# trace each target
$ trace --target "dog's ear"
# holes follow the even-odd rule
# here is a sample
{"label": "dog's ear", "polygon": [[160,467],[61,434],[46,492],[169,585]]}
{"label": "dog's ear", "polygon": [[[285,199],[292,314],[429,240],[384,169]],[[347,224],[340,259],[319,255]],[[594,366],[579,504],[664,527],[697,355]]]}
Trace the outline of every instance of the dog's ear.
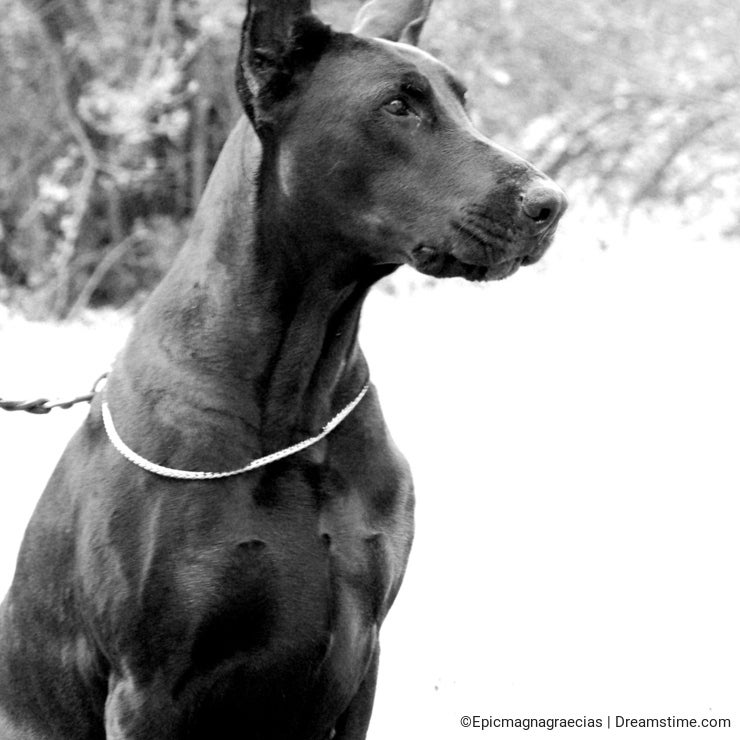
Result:
{"label": "dog's ear", "polygon": [[321,55],[331,36],[331,29],[311,15],[311,0],[248,0],[246,16],[243,25],[236,74],[237,93],[256,131],[261,134],[274,120],[274,105],[288,97],[296,85],[299,77],[310,70]]}
{"label": "dog's ear", "polygon": [[417,45],[424,24],[428,16],[432,0],[370,0],[358,11],[352,31],[355,35],[380,38]]}

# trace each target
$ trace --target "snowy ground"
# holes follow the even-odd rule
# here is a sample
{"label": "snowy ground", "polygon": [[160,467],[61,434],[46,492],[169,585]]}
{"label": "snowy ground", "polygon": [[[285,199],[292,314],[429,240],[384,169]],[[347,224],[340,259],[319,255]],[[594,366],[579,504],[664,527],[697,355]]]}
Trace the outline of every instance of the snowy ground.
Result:
{"label": "snowy ground", "polygon": [[[384,629],[382,666],[371,740],[451,740],[481,734],[461,726],[460,716],[553,717],[729,717],[740,727],[739,534],[740,450],[740,245],[697,240],[654,224],[636,226],[629,239],[613,232],[604,251],[585,223],[571,217],[545,265],[533,267],[502,283],[478,287],[451,281],[430,290],[404,290],[396,298],[378,292],[368,299],[362,338],[391,428],[414,468],[418,495],[417,537],[406,582]],[[127,322],[111,314],[87,326],[32,325],[0,314],[0,395],[7,397],[75,393],[86,390],[123,341]],[[67,439],[86,412],[82,409],[42,417],[0,413],[0,592],[8,586],[18,543],[35,499]],[[590,738],[590,730],[530,730],[524,737]],[[731,737],[734,731],[671,731],[670,737]],[[490,730],[483,737],[517,738],[521,730]],[[631,729],[628,737],[656,736],[655,731]]]}

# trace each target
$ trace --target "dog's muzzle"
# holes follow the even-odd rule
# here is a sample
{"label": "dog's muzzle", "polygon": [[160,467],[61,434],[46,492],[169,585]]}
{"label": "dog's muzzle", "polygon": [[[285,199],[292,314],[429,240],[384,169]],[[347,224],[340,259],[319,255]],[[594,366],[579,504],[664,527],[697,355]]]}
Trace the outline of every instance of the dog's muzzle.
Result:
{"label": "dog's muzzle", "polygon": [[450,220],[448,229],[441,239],[425,241],[417,244],[412,253],[412,265],[421,272],[437,277],[460,277],[476,281],[503,279],[513,274],[520,266],[533,264],[541,258],[551,243],[558,223],[567,207],[567,200],[561,189],[549,180],[538,178],[520,193],[508,193],[506,198],[493,197],[481,202],[467,204]]}

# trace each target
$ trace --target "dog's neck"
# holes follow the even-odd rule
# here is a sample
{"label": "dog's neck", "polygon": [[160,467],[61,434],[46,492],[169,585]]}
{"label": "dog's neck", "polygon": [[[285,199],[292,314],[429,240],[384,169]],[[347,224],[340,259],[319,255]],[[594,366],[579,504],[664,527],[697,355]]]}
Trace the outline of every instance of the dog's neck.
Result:
{"label": "dog's neck", "polygon": [[[368,289],[384,272],[378,269],[355,275],[341,274],[323,259],[332,245],[318,244],[310,251],[295,243],[301,229],[288,230],[280,222],[280,209],[264,204],[257,208],[257,172],[261,155],[259,143],[243,117],[225,145],[194,220],[190,237],[173,267],[139,314],[133,332],[115,367],[108,390],[112,412],[123,438],[142,455],[174,467],[232,468],[318,432],[331,416],[358,394],[369,373],[357,341],[360,310]],[[188,430],[197,416],[200,426],[212,427],[216,439],[189,440]],[[189,449],[200,441],[200,450]]]}

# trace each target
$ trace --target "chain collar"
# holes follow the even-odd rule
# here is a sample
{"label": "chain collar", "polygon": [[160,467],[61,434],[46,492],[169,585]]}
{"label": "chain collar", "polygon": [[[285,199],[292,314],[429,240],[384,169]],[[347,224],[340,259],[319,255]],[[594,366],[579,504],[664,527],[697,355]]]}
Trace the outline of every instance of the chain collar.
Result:
{"label": "chain collar", "polygon": [[320,433],[286,448],[256,459],[238,469],[219,472],[182,470],[166,467],[150,461],[135,452],[123,442],[115,428],[107,400],[103,397],[102,408],[103,423],[109,439],[114,448],[125,458],[142,469],[163,477],[185,480],[206,480],[230,477],[246,473],[292,455],[313,445],[324,438],[344,420],[359,404],[369,389],[371,383],[367,382],[357,396],[325,425]]}

